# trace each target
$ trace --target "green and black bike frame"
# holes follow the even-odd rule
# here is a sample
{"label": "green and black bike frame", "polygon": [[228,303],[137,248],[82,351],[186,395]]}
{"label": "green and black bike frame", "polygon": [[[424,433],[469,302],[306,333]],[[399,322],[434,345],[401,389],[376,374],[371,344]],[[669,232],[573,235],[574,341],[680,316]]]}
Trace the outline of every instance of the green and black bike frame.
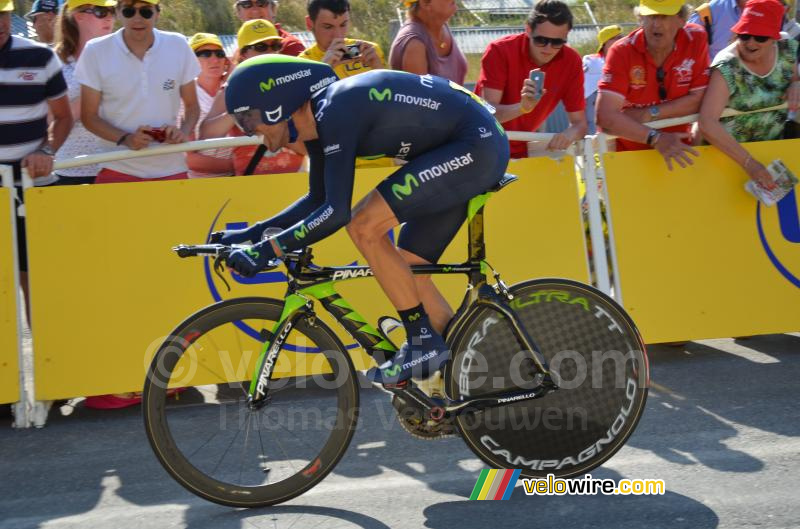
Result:
{"label": "green and black bike frame", "polygon": [[[558,388],[543,356],[508,303],[513,298],[497,272],[487,264],[484,234],[484,207],[492,192],[515,180],[517,177],[507,177],[494,190],[473,198],[468,204],[468,260],[460,264],[415,265],[411,267],[413,274],[464,274],[468,276],[468,287],[464,298],[447,330],[446,337],[454,335],[482,308],[486,307],[498,313],[509,322],[523,350],[532,352],[531,359],[542,379],[534,389],[455,401],[448,399],[443,408],[411,384],[383,387],[388,391],[402,394],[413,399],[426,409],[439,408],[443,415],[538,398]],[[269,385],[277,359],[292,329],[301,318],[313,323],[316,317],[313,300],[317,300],[348,332],[362,348],[380,364],[397,352],[396,346],[366,320],[343,298],[335,291],[334,284],[340,281],[373,276],[370,266],[317,267],[313,265],[311,247],[301,251],[289,253],[282,259],[287,270],[288,287],[281,316],[265,343],[256,365],[249,389],[249,406],[257,408],[269,402]],[[176,248],[180,256],[214,253],[219,261],[224,258],[223,249],[230,251],[230,247],[219,245],[202,245]],[[496,283],[490,286],[487,278],[491,269]]]}

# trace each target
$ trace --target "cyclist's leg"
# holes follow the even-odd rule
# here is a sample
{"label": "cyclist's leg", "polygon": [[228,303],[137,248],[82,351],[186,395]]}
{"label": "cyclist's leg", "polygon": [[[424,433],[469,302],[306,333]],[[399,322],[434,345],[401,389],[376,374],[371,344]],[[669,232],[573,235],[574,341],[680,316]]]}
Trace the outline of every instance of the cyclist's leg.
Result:
{"label": "cyclist's leg", "polygon": [[[423,217],[413,219],[404,224],[399,236],[397,245],[402,256],[409,265],[427,264],[436,263],[465,220],[467,208],[466,204],[460,204],[446,211]],[[437,288],[429,275],[414,275],[418,293],[435,330],[441,334],[453,316],[453,311],[448,302]]]}
{"label": "cyclist's leg", "polygon": [[410,270],[397,249],[392,246],[385,234],[394,225],[448,211],[456,206],[463,206],[472,197],[487,190],[502,177],[507,159],[498,155],[498,149],[509,149],[504,137],[501,141],[479,141],[475,138],[459,139],[416,158],[388,177],[356,207],[348,230],[355,243],[370,264],[381,285],[398,310],[407,330],[409,347],[393,359],[392,364],[370,378],[385,383],[401,382],[411,377],[414,370],[417,376],[425,377],[437,369],[448,358],[443,338],[434,332],[420,302],[421,298]]}

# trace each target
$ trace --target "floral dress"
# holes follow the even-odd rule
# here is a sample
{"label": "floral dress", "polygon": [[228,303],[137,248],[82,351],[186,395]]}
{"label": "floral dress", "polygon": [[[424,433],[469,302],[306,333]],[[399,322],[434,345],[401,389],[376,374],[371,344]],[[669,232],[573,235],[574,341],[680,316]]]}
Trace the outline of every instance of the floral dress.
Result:
{"label": "floral dress", "polygon": [[[735,42],[719,53],[711,66],[722,74],[730,93],[728,107],[741,111],[750,111],[782,104],[792,79],[796,63],[798,42],[794,40],[781,40],[776,42],[777,54],[775,65],[770,72],[763,76],[759,76],[748,69],[739,59]],[[720,120],[728,132],[739,142],[762,141],[781,139],[787,114],[786,109],[728,117]]]}

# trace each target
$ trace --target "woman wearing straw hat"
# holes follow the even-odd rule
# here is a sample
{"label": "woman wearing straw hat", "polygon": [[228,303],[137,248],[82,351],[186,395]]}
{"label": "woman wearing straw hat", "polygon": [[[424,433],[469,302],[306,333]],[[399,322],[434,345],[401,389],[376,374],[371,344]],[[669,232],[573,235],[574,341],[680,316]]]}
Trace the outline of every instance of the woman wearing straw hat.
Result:
{"label": "woman wearing straw hat", "polygon": [[781,139],[787,114],[785,109],[721,118],[722,111],[727,107],[742,111],[752,111],[777,105],[786,102],[790,111],[796,111],[800,103],[800,83],[797,70],[797,40],[780,40],[780,31],[785,7],[777,0],[749,0],[738,22],[731,29],[737,37],[736,41],[720,52],[711,66],[712,72],[708,88],[701,105],[699,125],[704,138],[738,163],[750,178],[769,188],[773,187],[772,179],[763,164],[753,158],[739,143],[743,142]]}

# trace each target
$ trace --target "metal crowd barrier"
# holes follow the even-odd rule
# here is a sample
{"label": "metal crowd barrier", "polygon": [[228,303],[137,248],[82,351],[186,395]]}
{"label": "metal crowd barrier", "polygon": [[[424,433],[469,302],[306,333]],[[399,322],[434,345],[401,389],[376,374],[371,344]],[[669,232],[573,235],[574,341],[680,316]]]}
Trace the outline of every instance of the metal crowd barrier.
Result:
{"label": "metal crowd barrier", "polygon": [[[559,171],[559,178],[570,178],[574,184],[576,171],[585,183],[588,228],[593,250],[592,257],[595,284],[602,290],[614,296],[622,303],[623,281],[620,272],[612,206],[607,186],[603,185],[606,179],[604,160],[610,136],[599,134],[586,137],[565,152],[544,153],[558,163],[570,165],[570,170],[565,171],[565,165],[548,166],[547,171]],[[19,293],[19,279],[16,273],[17,265],[16,244],[12,244],[13,265],[13,302],[17,312],[16,324],[12,326],[16,335],[9,338],[16,346],[17,378],[19,389],[19,400],[15,406],[16,427],[42,426],[46,418],[48,404],[36,398],[34,383],[23,375],[23,366],[31,364],[31,360],[24,357],[22,345],[22,305]],[[63,169],[104,162],[170,153],[259,144],[260,137],[240,137],[205,140],[173,145],[162,145],[137,151],[126,150],[86,156],[56,163],[54,170]],[[554,134],[517,132],[509,131],[509,138],[513,140],[547,142]],[[663,120],[647,124],[659,128],[693,122],[698,118],[694,115],[683,118]],[[0,167],[4,187],[13,189],[10,167]],[[510,171],[515,172],[515,165],[528,171],[537,162],[513,162]],[[34,184],[23,169],[23,187],[28,193]],[[193,179],[192,185],[220,186],[221,184]],[[604,232],[601,202],[606,206],[607,237]],[[16,234],[13,228],[14,217],[13,203],[9,203],[11,221],[12,241]],[[576,217],[580,215],[577,195],[575,201]],[[167,322],[163,332],[168,332],[171,325],[178,322]],[[722,116],[738,114],[728,109]],[[573,276],[586,280],[580,276],[580,272],[573,272]],[[606,256],[608,251],[610,255],[610,268]],[[184,182],[172,185],[188,185]],[[595,159],[599,154],[599,164]]]}

